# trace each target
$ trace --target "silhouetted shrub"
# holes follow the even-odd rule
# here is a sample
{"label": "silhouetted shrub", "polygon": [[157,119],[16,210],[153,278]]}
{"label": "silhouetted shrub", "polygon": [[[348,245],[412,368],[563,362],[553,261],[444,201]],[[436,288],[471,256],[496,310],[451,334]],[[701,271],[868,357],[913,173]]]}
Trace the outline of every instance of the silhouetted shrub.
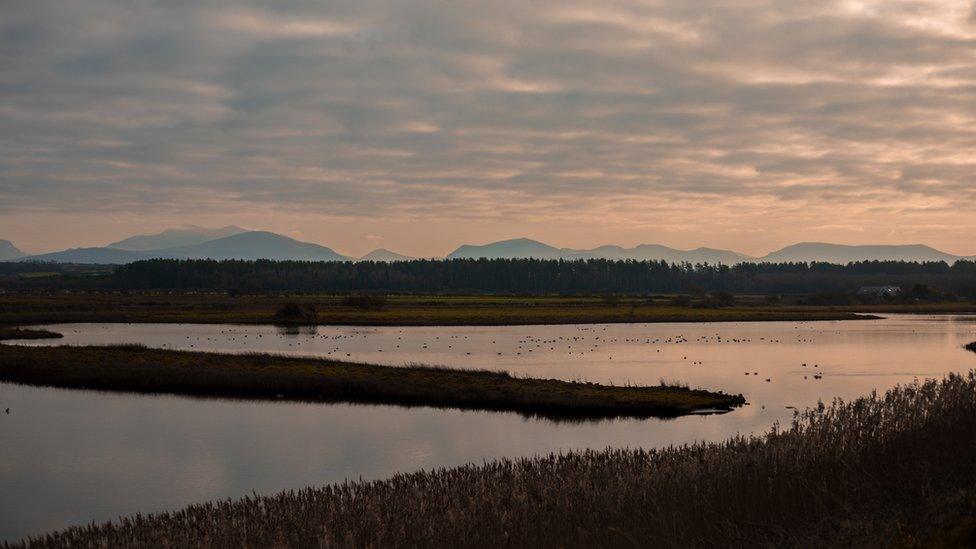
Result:
{"label": "silhouetted shrub", "polygon": [[294,321],[301,320],[305,321],[309,320],[313,320],[317,317],[317,312],[314,305],[308,304],[304,306],[292,302],[284,305],[275,313],[275,318],[281,320]]}

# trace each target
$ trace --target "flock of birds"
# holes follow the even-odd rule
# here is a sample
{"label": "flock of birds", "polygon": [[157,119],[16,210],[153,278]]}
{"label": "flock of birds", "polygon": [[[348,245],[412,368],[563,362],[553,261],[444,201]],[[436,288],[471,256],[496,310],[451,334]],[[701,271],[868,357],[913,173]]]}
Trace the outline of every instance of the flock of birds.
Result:
{"label": "flock of birds", "polygon": [[[693,335],[679,334],[671,335],[614,337],[614,326],[591,326],[575,326],[576,333],[543,337],[527,333],[513,337],[508,329],[489,329],[489,334],[450,334],[447,328],[439,335],[426,328],[419,335],[408,329],[385,330],[319,327],[281,328],[271,331],[264,327],[226,326],[213,331],[203,330],[179,335],[161,334],[157,341],[144,341],[151,346],[178,350],[280,352],[292,354],[392,364],[445,360],[455,367],[494,367],[499,360],[505,360],[503,367],[513,367],[511,361],[541,355],[575,357],[590,362],[614,361],[614,353],[625,360],[634,360],[634,346],[640,346],[640,360],[661,364],[682,364],[694,367],[704,366],[705,360],[690,358],[696,347],[707,346],[781,344],[783,336],[766,336],[726,335],[719,333]],[[814,343],[811,334],[799,331],[788,343]],[[812,364],[813,374],[804,374],[803,379],[821,380],[823,376],[820,364]],[[477,364],[466,364],[466,360],[456,360],[460,356],[470,357]],[[760,376],[759,371],[745,371],[745,376]],[[374,353],[385,353],[386,359],[378,359]],[[772,377],[764,377],[766,383],[774,382]]]}
{"label": "flock of birds", "polygon": [[[392,358],[380,361],[397,365],[396,357],[408,359],[403,361],[424,362],[424,353],[437,353],[437,358],[443,359],[443,355],[471,356],[476,355],[483,360],[488,356],[505,357],[507,361],[517,357],[542,354],[590,357],[599,361],[601,352],[606,361],[614,361],[614,352],[624,352],[626,358],[633,358],[632,352],[624,347],[639,345],[652,347],[648,352],[659,354],[675,346],[781,344],[785,336],[758,336],[710,334],[632,337],[613,337],[613,328],[609,326],[576,326],[577,335],[554,335],[546,338],[526,333],[513,338],[504,333],[490,340],[483,336],[474,340],[467,334],[448,334],[436,335],[425,329],[421,335],[409,333],[409,329],[397,329],[394,336],[390,332],[367,328],[359,329],[318,327],[280,328],[275,332],[265,332],[262,328],[230,327],[198,335],[183,335],[183,343],[161,343],[162,348],[217,351],[236,350],[253,350],[257,352],[284,352],[350,360],[377,362],[375,353],[385,353]],[[802,367],[816,370],[803,375],[803,379],[819,380],[823,378],[821,364],[802,363]],[[815,343],[811,333],[798,331],[786,342],[798,344]],[[688,354],[681,354],[680,362],[693,366],[704,366],[705,360],[689,359]],[[759,371],[744,371],[745,376],[760,376]],[[678,360],[662,358],[653,361],[669,363]],[[764,382],[773,383],[773,377],[765,377]],[[465,367],[463,361],[456,366]]]}
{"label": "flock of birds", "polygon": [[[120,335],[121,339],[163,348],[223,352],[274,352],[396,365],[406,363],[446,363],[455,367],[509,369],[518,374],[534,375],[531,366],[550,365],[549,375],[561,377],[552,366],[571,365],[574,373],[590,367],[622,362],[632,367],[635,363],[672,368],[683,366],[700,367],[708,362],[711,367],[689,376],[699,379],[712,372],[724,373],[742,361],[725,359],[728,346],[784,345],[817,344],[819,336],[842,333],[834,330],[823,330],[803,322],[794,324],[792,331],[753,332],[748,328],[732,333],[706,332],[644,335],[628,326],[611,325],[519,327],[517,332],[511,327],[420,329],[404,328],[295,327],[272,330],[261,326],[227,326],[219,327],[185,326],[176,332],[166,330],[143,333],[145,326],[133,325],[134,330]],[[823,380],[825,365],[820,362],[787,363],[796,353],[785,352],[772,373],[795,375],[794,380]],[[103,326],[104,336],[93,331],[95,325],[71,331],[82,336],[77,344],[114,343],[117,326]],[[744,374],[773,384],[775,376],[748,369]],[[682,369],[674,373],[679,377],[690,372]],[[768,358],[755,361],[760,364],[768,364]],[[10,407],[3,412],[10,415]]]}

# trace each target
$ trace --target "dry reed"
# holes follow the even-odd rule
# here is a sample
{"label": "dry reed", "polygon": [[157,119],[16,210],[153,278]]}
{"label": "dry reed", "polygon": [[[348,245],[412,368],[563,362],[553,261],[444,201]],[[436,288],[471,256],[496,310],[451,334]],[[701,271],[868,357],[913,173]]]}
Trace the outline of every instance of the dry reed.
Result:
{"label": "dry reed", "polygon": [[790,426],[756,437],[736,437],[726,442],[657,449],[613,449],[514,459],[408,474],[372,482],[350,482],[262,496],[194,505],[179,511],[123,518],[115,522],[76,527],[32,539],[10,547],[361,547],[634,546],[685,547],[914,545],[931,538],[939,520],[955,520],[972,510],[976,466],[976,373],[906,385],[849,402],[836,401],[798,414]]}

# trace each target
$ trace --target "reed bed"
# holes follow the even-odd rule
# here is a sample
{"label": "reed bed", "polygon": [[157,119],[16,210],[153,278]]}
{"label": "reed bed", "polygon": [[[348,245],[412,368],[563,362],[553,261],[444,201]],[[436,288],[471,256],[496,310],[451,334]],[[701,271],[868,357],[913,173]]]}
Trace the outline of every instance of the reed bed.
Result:
{"label": "reed bed", "polygon": [[382,481],[352,482],[190,506],[178,511],[127,517],[114,522],[75,527],[30,539],[7,547],[465,547],[642,546],[671,547],[816,546],[912,546],[936,540],[942,543],[971,541],[976,461],[976,373],[918,382],[848,402],[837,401],[799,413],[791,425],[754,437],[739,437],[723,442],[651,450],[621,449],[554,454],[399,475]]}
{"label": "reed bed", "polygon": [[744,397],[677,386],[608,386],[591,383],[515,377],[503,372],[422,366],[396,367],[264,354],[227,354],[150,349],[139,345],[30,347],[0,344],[0,381],[56,387],[223,397],[333,402],[337,401],[450,407],[510,411],[556,419],[595,419],[621,416],[640,417],[670,417],[708,409],[727,410],[745,403]]}

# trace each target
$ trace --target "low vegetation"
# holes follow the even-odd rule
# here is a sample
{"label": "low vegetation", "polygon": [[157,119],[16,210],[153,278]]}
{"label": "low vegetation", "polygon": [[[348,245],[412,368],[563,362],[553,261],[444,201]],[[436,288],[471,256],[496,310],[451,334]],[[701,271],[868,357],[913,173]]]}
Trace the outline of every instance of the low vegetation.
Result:
{"label": "low vegetation", "polygon": [[976,342],[972,342],[972,343],[966,345],[966,349],[970,351],[976,352]]}
{"label": "low vegetation", "polygon": [[16,547],[120,547],[209,546],[213,547],[330,546],[532,547],[647,546],[663,547],[816,546],[963,546],[974,541],[976,494],[976,379],[973,373],[905,386],[850,402],[821,406],[797,415],[792,425],[757,437],[738,437],[725,442],[653,450],[621,449],[555,454],[407,474],[372,482],[347,482],[324,487],[194,505],[179,511],[123,518],[116,522],[76,527],[31,539]]}
{"label": "low vegetation", "polygon": [[609,304],[605,296],[560,297],[556,296],[371,296],[310,295],[185,293],[75,294],[32,295],[14,294],[0,295],[0,325],[32,325],[75,322],[201,323],[363,325],[508,325],[661,322],[845,320],[863,318],[851,310],[834,310],[828,307],[768,306],[761,297],[736,296],[736,305],[727,307],[696,306],[709,300],[708,296],[675,303],[673,296],[617,297]]}
{"label": "low vegetation", "polygon": [[52,331],[36,329],[14,328],[4,327],[0,326],[0,341],[5,340],[19,340],[42,339],[63,338],[62,334]]}
{"label": "low vegetation", "polygon": [[240,355],[159,350],[136,346],[70,347],[25,347],[0,344],[0,381],[46,386],[139,392],[231,397],[421,405],[509,411],[555,418],[600,418],[620,416],[675,416],[705,409],[727,410],[744,403],[743,397],[673,386],[608,386],[589,383],[512,377],[508,373],[417,366],[399,367],[348,363],[317,359],[254,354]]}

